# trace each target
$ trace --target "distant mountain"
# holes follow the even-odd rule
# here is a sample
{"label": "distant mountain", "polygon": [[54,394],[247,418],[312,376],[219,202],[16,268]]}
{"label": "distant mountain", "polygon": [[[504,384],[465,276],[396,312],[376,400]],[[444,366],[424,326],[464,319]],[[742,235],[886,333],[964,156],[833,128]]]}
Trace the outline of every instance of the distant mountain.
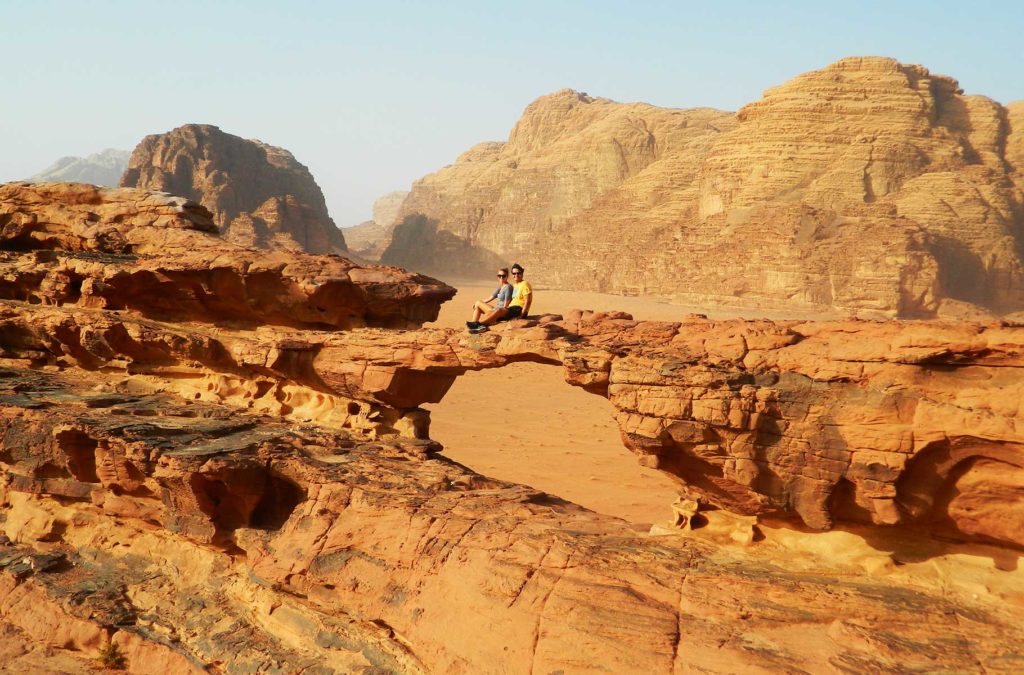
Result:
{"label": "distant mountain", "polygon": [[114,149],[107,149],[84,158],[71,156],[62,157],[43,171],[32,176],[28,180],[34,182],[81,182],[110,187],[117,186],[128,162],[131,152]]}
{"label": "distant mountain", "polygon": [[416,181],[403,201],[381,262],[439,276],[471,275],[495,264],[522,263],[533,281],[550,287],[672,297],[687,305],[761,308],[773,311],[833,311],[867,316],[934,317],[1005,315],[1024,311],[1024,102],[1004,106],[984,96],[964,95],[955,79],[885,57],[852,57],[795,77],[733,114],[704,109],[674,110],[637,103],[619,103],[564,89],[530,103],[506,142],[474,145],[452,164]]}
{"label": "distant mountain", "polygon": [[367,260],[378,261],[388,242],[388,234],[395,223],[403,203],[409,192],[405,191],[395,191],[378,198],[373,204],[373,219],[354,226],[345,228],[344,232],[346,243],[350,250]]}
{"label": "distant mountain", "polygon": [[287,150],[229,134],[212,125],[188,124],[166,133],[147,136],[137,146],[121,179],[121,186],[164,191],[197,201],[211,211],[215,222],[228,240],[250,247],[297,249],[319,254],[347,252],[344,237],[329,215],[322,192],[309,171]]}

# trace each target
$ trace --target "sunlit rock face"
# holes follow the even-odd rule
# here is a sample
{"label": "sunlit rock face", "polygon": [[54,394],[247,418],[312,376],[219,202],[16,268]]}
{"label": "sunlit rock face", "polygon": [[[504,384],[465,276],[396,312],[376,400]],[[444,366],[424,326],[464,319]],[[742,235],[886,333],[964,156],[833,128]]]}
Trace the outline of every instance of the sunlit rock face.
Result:
{"label": "sunlit rock face", "polygon": [[166,133],[146,136],[134,150],[119,185],[167,192],[197,201],[208,209],[225,238],[245,246],[260,248],[279,248],[317,253],[342,253],[347,250],[342,234],[328,214],[323,194],[309,171],[286,150],[226,133],[211,125],[189,124]]}
{"label": "sunlit rock face", "polygon": [[478,144],[450,166],[419,180],[406,200],[383,260],[436,274],[469,274],[497,262],[522,261],[533,277],[551,285],[632,294],[661,294],[692,303],[802,310],[838,310],[868,316],[980,316],[1024,310],[1024,273],[1021,266],[1024,225],[1020,103],[1006,107],[981,96],[964,96],[954,79],[884,57],[856,57],[798,76],[733,115],[704,109],[672,110],[641,104],[622,104],[566,90],[539,99],[528,107],[507,142]]}
{"label": "sunlit rock face", "polygon": [[642,535],[627,524],[530,488],[483,476],[437,455],[424,403],[439,401],[460,374],[526,360],[563,368],[568,384],[610,399],[626,445],[646,464],[672,475],[701,510],[728,509],[751,536],[751,516],[774,515],[821,530],[843,521],[864,523],[869,536],[919,534],[987,544],[990,556],[1014,560],[1024,542],[1020,529],[1022,329],[1003,323],[901,322],[635,321],[626,314],[581,312],[511,322],[482,335],[422,326],[455,291],[436,280],[385,266],[359,266],[336,256],[252,250],[222,239],[208,209],[184,198],[127,188],[19,183],[0,187],[0,657],[26,671],[91,672],[106,662],[137,672],[563,672],[800,671],[1019,671],[1024,609],[1012,595],[997,596],[961,582],[926,585],[895,572],[891,558],[874,565],[779,557],[747,540]]}

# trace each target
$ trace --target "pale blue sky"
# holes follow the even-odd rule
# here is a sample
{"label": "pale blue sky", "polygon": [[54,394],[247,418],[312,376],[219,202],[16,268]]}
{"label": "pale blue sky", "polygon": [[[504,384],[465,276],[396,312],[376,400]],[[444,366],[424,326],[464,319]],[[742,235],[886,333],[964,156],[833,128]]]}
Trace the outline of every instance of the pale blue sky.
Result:
{"label": "pale blue sky", "polygon": [[1024,2],[843,2],[720,2],[501,2],[194,2],[0,0],[0,40],[4,55],[0,110],[0,182],[31,176],[62,155],[85,155],[109,147],[131,150],[142,137],[191,122],[216,124],[227,132],[285,147],[310,168],[324,192],[334,221],[345,227],[369,218],[372,200],[450,162],[467,147],[484,140],[504,140],[524,107],[535,98],[565,86],[621,101],[643,101],[667,107],[710,106],[731,111],[760,96],[764,89],[848,55],[887,55],[957,78],[967,93],[983,94],[1003,103],[1024,98]]}

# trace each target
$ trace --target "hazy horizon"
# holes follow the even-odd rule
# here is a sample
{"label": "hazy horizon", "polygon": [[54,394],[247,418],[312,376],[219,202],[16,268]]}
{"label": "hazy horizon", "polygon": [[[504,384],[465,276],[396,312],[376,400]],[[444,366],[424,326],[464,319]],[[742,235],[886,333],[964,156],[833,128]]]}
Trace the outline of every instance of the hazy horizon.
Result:
{"label": "hazy horizon", "polygon": [[30,3],[2,0],[5,18],[2,33],[9,55],[24,56],[7,73],[7,105],[0,118],[0,182],[27,178],[65,156],[84,157],[108,148],[131,151],[144,136],[191,123],[214,124],[229,133],[285,148],[310,169],[324,193],[332,217],[342,228],[370,219],[373,200],[447,164],[478,141],[503,141],[525,107],[538,97],[566,87],[620,101],[642,101],[664,107],[711,107],[732,111],[760,97],[763,90],[849,55],[890,56],[956,78],[967,93],[985,95],[1003,104],[1024,98],[1024,60],[1018,42],[1024,31],[1024,5],[1000,1],[980,4],[905,2],[895,6],[875,1],[837,8],[800,1],[781,8],[739,1],[721,9],[672,3],[564,2],[552,5],[530,1],[514,5],[377,3],[373,8],[346,3],[307,2],[284,6],[266,2],[178,3],[173,12],[117,0],[85,4],[55,1]]}

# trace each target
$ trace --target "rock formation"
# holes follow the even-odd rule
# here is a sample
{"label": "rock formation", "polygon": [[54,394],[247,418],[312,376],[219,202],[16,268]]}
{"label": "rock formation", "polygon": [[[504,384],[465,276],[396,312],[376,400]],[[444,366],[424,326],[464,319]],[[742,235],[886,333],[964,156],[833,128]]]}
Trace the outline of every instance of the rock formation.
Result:
{"label": "rock formation", "polygon": [[373,221],[382,227],[389,228],[396,222],[400,213],[404,201],[408,195],[408,191],[393,191],[375,200],[373,207]]}
{"label": "rock formation", "polygon": [[808,310],[839,310],[867,316],[980,316],[1024,310],[1024,211],[1020,105],[1006,107],[981,96],[963,96],[955,80],[885,58],[847,58],[772,89],[734,115],[706,110],[672,110],[637,104],[620,104],[566,90],[538,99],[528,107],[506,142],[477,145],[449,166],[418,181],[406,201],[383,261],[437,274],[472,274],[499,261],[519,260],[547,285],[632,294],[660,294],[689,303]]}
{"label": "rock formation", "polygon": [[[516,322],[476,337],[446,329],[393,330],[426,319],[453,291],[437,282],[389,268],[361,268],[332,258],[280,252],[265,264],[252,251],[219,240],[206,209],[182,199],[131,189],[15,184],[0,188],[0,545],[0,631],[17,649],[0,646],[8,662],[28,671],[49,657],[46,667],[88,673],[85,656],[120,662],[132,672],[408,672],[579,671],[648,672],[790,670],[1013,672],[1023,666],[1020,599],[976,593],[967,583],[923,587],[892,569],[867,577],[859,564],[805,566],[696,536],[642,537],[621,520],[593,513],[535,490],[485,477],[438,457],[422,403],[439,400],[459,374],[525,360],[561,365],[570,384],[610,398],[627,444],[647,463],[680,478],[692,500],[746,513],[790,516],[820,529],[843,519],[1022,547],[1020,485],[1024,456],[1019,429],[1024,329],[999,324],[725,321],[637,322],[622,314],[577,313]],[[120,281],[123,274],[137,280],[130,301]],[[318,289],[333,284],[330,307]]]}
{"label": "rock formation", "polygon": [[71,156],[63,157],[39,173],[26,180],[33,182],[76,182],[87,183],[103,186],[117,186],[127,165],[130,153],[123,150],[107,149],[84,158]]}
{"label": "rock formation", "polygon": [[6,250],[46,250],[29,259],[8,254],[0,263],[9,271],[0,282],[3,298],[46,304],[74,305],[112,310],[135,309],[150,317],[186,322],[200,317],[226,324],[264,322],[285,326],[349,328],[356,326],[411,327],[436,318],[439,305],[456,293],[452,288],[428,278],[387,267],[360,267],[338,256],[318,256],[250,250],[211,234],[218,230],[206,208],[182,198],[127,188],[104,189],[82,184],[9,184],[0,187],[0,240]]}
{"label": "rock formation", "polygon": [[367,260],[379,260],[387,244],[388,234],[395,223],[408,192],[402,191],[395,191],[378,198],[373,204],[373,219],[345,229],[346,242],[352,252]]}
{"label": "rock formation", "polygon": [[298,250],[320,254],[346,252],[344,238],[328,214],[323,194],[306,167],[296,161],[289,151],[254,140],[248,140],[223,132],[216,126],[191,124],[160,134],[145,137],[132,154],[119,185],[161,191],[184,196],[205,206],[226,238],[247,247]]}

